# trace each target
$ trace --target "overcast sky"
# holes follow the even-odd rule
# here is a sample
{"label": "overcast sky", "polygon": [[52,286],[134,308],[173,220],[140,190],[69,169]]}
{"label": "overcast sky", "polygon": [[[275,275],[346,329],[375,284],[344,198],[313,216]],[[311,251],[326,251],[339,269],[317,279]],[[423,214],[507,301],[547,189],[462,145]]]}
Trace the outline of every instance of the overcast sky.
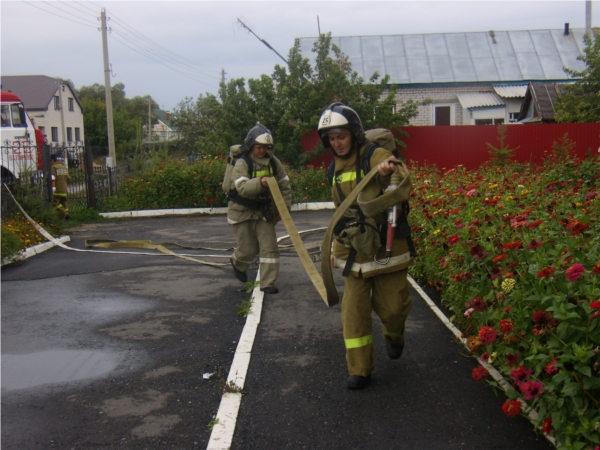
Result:
{"label": "overcast sky", "polygon": [[[172,110],[186,97],[196,98],[199,94],[216,93],[224,69],[226,80],[237,78],[256,78],[263,74],[272,74],[275,65],[284,63],[278,56],[238,23],[239,18],[286,59],[296,37],[312,37],[329,31],[334,36],[353,36],[486,31],[562,29],[567,21],[572,28],[585,28],[585,0],[555,1],[367,1],[121,1],[2,1],[0,5],[1,25],[1,75],[44,75],[72,80],[76,88],[97,83],[104,84],[102,42],[99,20],[101,9],[105,7],[111,30],[108,39],[109,57],[112,68],[111,84],[123,82],[127,97],[151,95],[163,109]],[[600,2],[592,2],[592,26],[600,26]]]}

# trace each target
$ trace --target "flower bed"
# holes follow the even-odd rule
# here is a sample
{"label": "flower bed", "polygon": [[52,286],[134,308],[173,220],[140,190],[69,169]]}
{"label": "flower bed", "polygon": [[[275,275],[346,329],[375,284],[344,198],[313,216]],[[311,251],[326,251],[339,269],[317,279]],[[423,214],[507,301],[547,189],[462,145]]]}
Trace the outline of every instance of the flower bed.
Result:
{"label": "flower bed", "polygon": [[[502,411],[511,418],[521,413],[520,396],[540,414],[535,426],[556,439],[558,445],[575,449],[595,449],[600,442],[600,223],[600,157],[595,159],[576,160],[561,164],[550,162],[538,167],[519,165],[503,167],[483,166],[477,171],[468,172],[460,166],[444,172],[428,166],[412,167],[414,190],[412,195],[410,220],[413,227],[413,236],[419,255],[410,271],[413,277],[438,289],[444,303],[452,312],[451,320],[462,330],[472,354],[493,365],[512,385]],[[478,366],[471,374],[476,381],[489,379],[487,369]]]}

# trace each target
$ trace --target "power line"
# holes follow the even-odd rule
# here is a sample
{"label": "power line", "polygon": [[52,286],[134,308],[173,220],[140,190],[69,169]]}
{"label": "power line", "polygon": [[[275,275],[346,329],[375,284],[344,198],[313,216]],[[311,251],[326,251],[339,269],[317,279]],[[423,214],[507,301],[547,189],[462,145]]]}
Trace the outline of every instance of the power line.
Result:
{"label": "power line", "polygon": [[124,29],[120,33],[125,33],[135,40],[141,45],[146,45],[150,44],[153,52],[159,54],[168,59],[179,64],[187,66],[194,69],[202,68],[214,72],[220,69],[214,66],[201,65],[196,62],[181,56],[157,43],[148,38],[127,24],[111,13],[112,18],[116,23],[121,25]]}
{"label": "power line", "polygon": [[[205,85],[212,88],[215,85],[210,85],[198,78],[196,78],[188,74],[181,72],[160,60],[152,57],[148,55],[142,55],[157,63],[165,66],[179,74],[186,77]],[[115,37],[111,36],[115,40],[125,46],[129,48],[133,51],[142,54],[138,50],[132,47],[126,43]]]}
{"label": "power line", "polygon": [[22,2],[40,10],[56,16],[74,23],[78,23],[78,24],[90,27],[97,28],[97,25],[91,25],[87,24],[65,17],[42,8],[32,3],[25,1]]}
{"label": "power line", "polygon": [[87,18],[82,17],[65,10],[62,9],[54,4],[59,2],[53,2],[43,1],[41,2],[64,13],[74,17],[81,20],[87,21]]}

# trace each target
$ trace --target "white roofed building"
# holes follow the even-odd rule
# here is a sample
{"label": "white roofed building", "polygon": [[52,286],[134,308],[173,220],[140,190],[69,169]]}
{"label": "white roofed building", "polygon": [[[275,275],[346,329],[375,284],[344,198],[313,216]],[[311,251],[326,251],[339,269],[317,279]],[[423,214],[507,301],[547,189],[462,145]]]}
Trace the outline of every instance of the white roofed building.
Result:
{"label": "white roofed building", "polygon": [[[419,114],[411,121],[411,125],[460,125],[508,123],[517,121],[529,82],[572,82],[563,67],[579,71],[585,68],[585,63],[576,58],[583,53],[585,45],[583,41],[584,29],[570,29],[566,23],[563,29],[422,34],[373,36],[332,37],[332,43],[338,46],[352,64],[352,68],[365,80],[369,80],[374,72],[390,76],[390,83],[397,86],[397,106],[410,99],[418,101],[431,100],[428,104],[419,107]],[[314,63],[313,44],[317,38],[300,38],[301,52]]]}

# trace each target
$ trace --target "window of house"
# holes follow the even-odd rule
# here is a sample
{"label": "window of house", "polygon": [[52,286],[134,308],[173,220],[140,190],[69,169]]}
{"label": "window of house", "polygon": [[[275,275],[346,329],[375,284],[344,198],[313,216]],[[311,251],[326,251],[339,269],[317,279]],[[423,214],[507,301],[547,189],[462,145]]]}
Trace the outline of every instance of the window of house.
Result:
{"label": "window of house", "polygon": [[432,119],[433,125],[438,126],[445,126],[454,125],[454,109],[453,105],[449,104],[442,104],[440,105],[433,105],[433,115]]}
{"label": "window of house", "polygon": [[53,142],[58,142],[58,128],[56,127],[51,127],[51,137]]}
{"label": "window of house", "polygon": [[74,111],[74,99],[70,97],[68,99],[68,110],[70,111]]}
{"label": "window of house", "polygon": [[54,110],[59,110],[59,98],[58,96],[54,96]]}
{"label": "window of house", "polygon": [[520,113],[519,112],[515,112],[513,113],[509,113],[509,118],[508,122],[511,123],[515,123],[519,120],[518,119]]}
{"label": "window of house", "polygon": [[79,127],[75,127],[75,141],[79,142],[80,140],[81,142],[80,129]]}
{"label": "window of house", "polygon": [[73,135],[72,131],[73,131],[71,127],[67,127],[66,130],[67,138],[67,142],[72,142],[73,140]]}
{"label": "window of house", "polygon": [[504,119],[476,119],[475,121],[475,125],[489,125],[500,124],[504,123]]}
{"label": "window of house", "polygon": [[395,102],[392,106],[392,113],[395,114],[396,114],[397,110],[397,105]]}

